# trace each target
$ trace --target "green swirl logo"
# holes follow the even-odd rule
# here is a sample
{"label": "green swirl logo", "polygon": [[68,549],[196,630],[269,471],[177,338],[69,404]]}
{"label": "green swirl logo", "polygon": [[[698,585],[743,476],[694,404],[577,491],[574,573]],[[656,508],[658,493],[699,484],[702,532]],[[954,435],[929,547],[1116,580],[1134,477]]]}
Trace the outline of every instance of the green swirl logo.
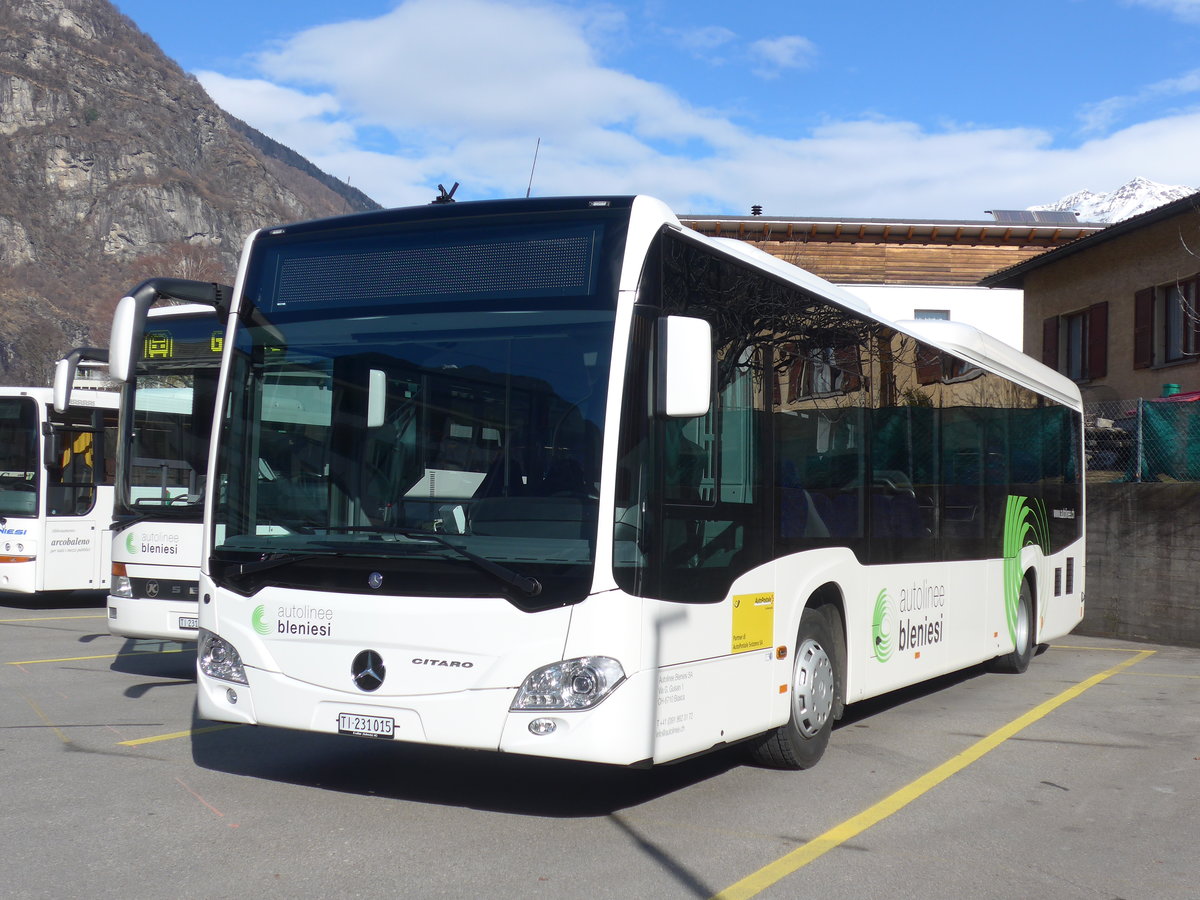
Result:
{"label": "green swirl logo", "polygon": [[893,640],[894,607],[885,587],[879,593],[875,602],[872,624],[872,640],[874,655],[879,662],[887,662],[891,657],[894,649]]}
{"label": "green swirl logo", "polygon": [[137,541],[135,535],[131,532],[126,534],[125,543],[125,547],[128,553],[132,555],[136,555],[138,551]]}
{"label": "green swirl logo", "polygon": [[266,619],[266,611],[264,605],[259,605],[253,612],[251,619],[253,629],[259,634],[264,636],[270,634],[271,630],[271,625]]}
{"label": "green swirl logo", "polygon": [[1039,499],[1009,494],[1007,500],[1003,539],[1003,583],[1006,618],[1010,637],[1015,643],[1020,590],[1023,574],[1020,561],[1020,551],[1025,546],[1038,545],[1046,556],[1050,551],[1049,525],[1044,503]]}

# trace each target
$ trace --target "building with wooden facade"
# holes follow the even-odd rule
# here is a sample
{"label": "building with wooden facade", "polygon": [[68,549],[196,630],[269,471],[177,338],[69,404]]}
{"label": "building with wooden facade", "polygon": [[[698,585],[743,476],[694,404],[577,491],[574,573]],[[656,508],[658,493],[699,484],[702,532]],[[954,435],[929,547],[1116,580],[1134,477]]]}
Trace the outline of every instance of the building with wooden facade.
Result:
{"label": "building with wooden facade", "polygon": [[[856,293],[881,314],[893,320],[915,318],[947,318],[970,323],[1020,349],[1022,345],[1023,315],[1020,289],[989,290],[979,286],[980,280],[999,269],[1006,269],[1102,229],[1102,225],[1077,223],[1060,217],[997,211],[990,222],[922,219],[780,218],[765,216],[681,216],[682,223],[706,235],[743,240]],[[1037,221],[1054,217],[1061,221]]]}

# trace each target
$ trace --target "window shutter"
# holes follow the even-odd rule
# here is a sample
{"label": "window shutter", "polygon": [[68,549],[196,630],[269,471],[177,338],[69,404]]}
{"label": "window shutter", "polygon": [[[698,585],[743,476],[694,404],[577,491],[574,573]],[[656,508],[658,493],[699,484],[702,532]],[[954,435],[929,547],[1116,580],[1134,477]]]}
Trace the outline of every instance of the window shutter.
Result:
{"label": "window shutter", "polygon": [[1193,354],[1200,353],[1200,274],[1196,274],[1186,284],[1185,291],[1188,301],[1187,315],[1192,325],[1193,335],[1190,349]]}
{"label": "window shutter", "polygon": [[942,353],[936,349],[920,343],[917,350],[916,366],[918,384],[927,385],[937,383],[942,380]]}
{"label": "window shutter", "polygon": [[1134,349],[1133,368],[1138,369],[1150,368],[1153,364],[1153,322],[1154,288],[1148,288],[1136,292],[1134,300]]}
{"label": "window shutter", "polygon": [[1091,305],[1088,311],[1087,364],[1087,377],[1091,379],[1103,377],[1107,374],[1107,349],[1108,301]]}
{"label": "window shutter", "polygon": [[841,387],[844,392],[856,392],[862,388],[862,367],[859,347],[856,343],[837,348],[834,354],[834,364],[842,373]]}
{"label": "window shutter", "polygon": [[1042,349],[1042,362],[1049,367],[1059,371],[1060,360],[1059,335],[1059,317],[1053,316],[1044,319],[1043,326]]}

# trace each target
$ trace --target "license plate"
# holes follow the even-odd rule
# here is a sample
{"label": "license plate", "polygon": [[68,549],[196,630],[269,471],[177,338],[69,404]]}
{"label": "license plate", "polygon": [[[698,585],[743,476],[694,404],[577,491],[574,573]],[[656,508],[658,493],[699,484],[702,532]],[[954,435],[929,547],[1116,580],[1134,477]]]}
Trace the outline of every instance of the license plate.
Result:
{"label": "license plate", "polygon": [[389,739],[394,737],[395,723],[394,718],[359,715],[361,714],[341,713],[338,717],[338,733],[366,737]]}
{"label": "license plate", "polygon": [[178,627],[183,630],[198,630],[198,617],[187,617],[181,616],[178,620]]}

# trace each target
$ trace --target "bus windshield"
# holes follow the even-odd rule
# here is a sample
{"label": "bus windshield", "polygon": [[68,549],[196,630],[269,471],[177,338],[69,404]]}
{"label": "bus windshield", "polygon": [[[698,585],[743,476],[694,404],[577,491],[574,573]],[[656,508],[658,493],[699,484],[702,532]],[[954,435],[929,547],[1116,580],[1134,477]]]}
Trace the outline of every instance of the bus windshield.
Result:
{"label": "bus windshield", "polygon": [[132,397],[133,415],[126,441],[129,452],[121,477],[121,501],[126,512],[142,514],[152,510],[157,515],[199,519],[203,504],[203,482],[207,467],[208,445],[219,370],[223,328],[212,313],[190,316],[165,316],[152,318],[147,325],[135,383],[124,401],[128,404]]}
{"label": "bus windshield", "polygon": [[[474,234],[472,247],[485,261],[465,274],[461,292],[438,266],[464,258],[459,249],[425,231],[354,242],[353,253],[370,254],[377,274],[384,254],[407,266],[400,251],[424,258],[389,283],[340,281],[335,295],[325,266],[355,272],[353,254],[331,242],[288,244],[259,260],[245,295],[259,300],[236,339],[218,467],[222,488],[215,518],[213,578],[244,595],[265,585],[413,596],[506,596],[520,606],[537,607],[581,600],[589,591],[596,539],[601,442],[615,313],[615,294],[601,264],[603,228],[565,228],[583,256],[571,270],[513,278],[510,261],[528,250],[527,243],[554,240],[552,230],[540,226],[532,236],[510,227],[502,235]],[[489,292],[488,242],[495,243],[506,281]],[[551,285],[561,277],[570,282],[555,293]]]}
{"label": "bus windshield", "polygon": [[37,514],[37,495],[39,466],[38,455],[38,419],[36,402],[30,397],[0,397],[0,516],[32,516]]}

